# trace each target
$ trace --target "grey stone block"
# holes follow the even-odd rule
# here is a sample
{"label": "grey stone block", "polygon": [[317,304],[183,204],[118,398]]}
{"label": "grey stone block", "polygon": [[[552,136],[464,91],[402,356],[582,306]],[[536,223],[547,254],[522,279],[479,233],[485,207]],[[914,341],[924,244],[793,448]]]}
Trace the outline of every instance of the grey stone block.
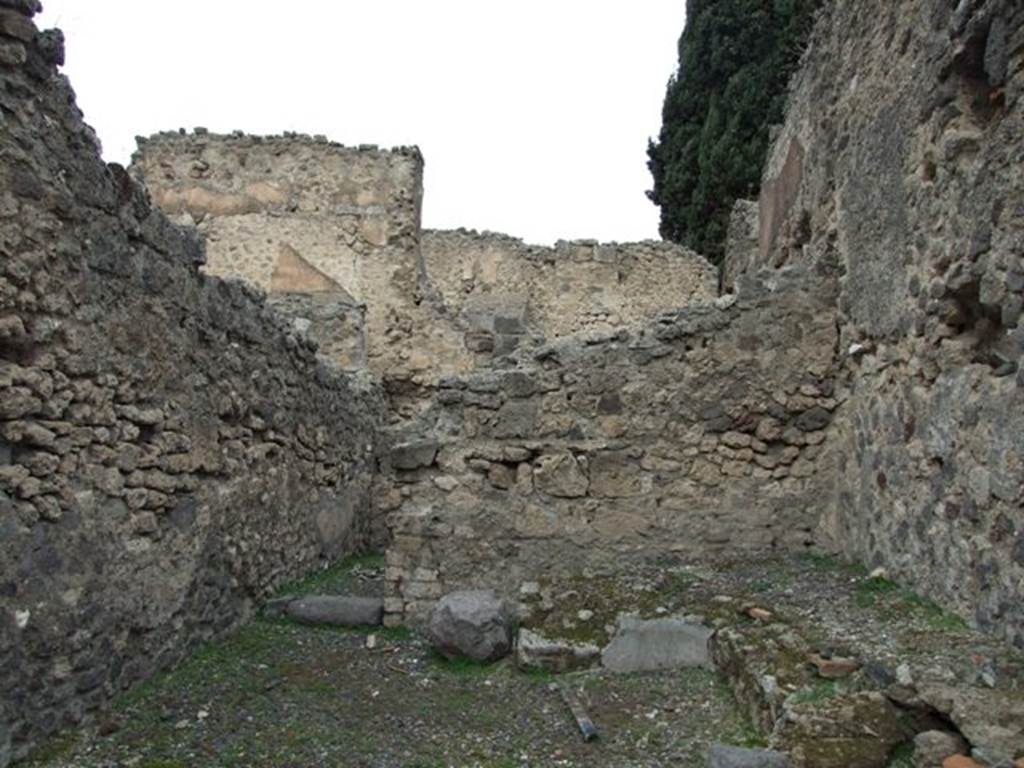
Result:
{"label": "grey stone block", "polygon": [[611,671],[623,673],[709,665],[708,643],[713,631],[702,625],[675,618],[644,620],[626,615],[620,619],[618,632],[602,653],[602,664]]}
{"label": "grey stone block", "polygon": [[381,624],[383,616],[383,600],[379,598],[340,596],[310,596],[295,600],[287,605],[286,613],[289,617],[302,623],[311,624],[324,624],[336,626],[375,626]]}
{"label": "grey stone block", "polygon": [[781,753],[770,750],[748,749],[719,744],[714,744],[708,751],[707,768],[790,768],[791,763],[788,757]]}

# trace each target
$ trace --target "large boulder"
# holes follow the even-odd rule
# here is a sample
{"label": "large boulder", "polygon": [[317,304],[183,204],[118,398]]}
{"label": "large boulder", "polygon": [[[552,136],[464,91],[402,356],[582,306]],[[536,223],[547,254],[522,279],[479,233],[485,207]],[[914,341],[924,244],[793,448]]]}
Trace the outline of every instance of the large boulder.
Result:
{"label": "large boulder", "polygon": [[490,590],[468,590],[450,593],[439,600],[431,616],[429,624],[429,636],[436,649],[448,659],[464,657],[481,662],[497,660],[510,652],[512,643],[512,623],[508,609],[503,600]]}

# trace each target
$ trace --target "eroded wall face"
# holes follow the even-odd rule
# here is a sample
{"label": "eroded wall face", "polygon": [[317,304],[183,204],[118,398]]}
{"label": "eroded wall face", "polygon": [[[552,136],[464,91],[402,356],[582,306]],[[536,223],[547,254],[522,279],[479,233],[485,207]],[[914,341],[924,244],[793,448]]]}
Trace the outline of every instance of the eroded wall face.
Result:
{"label": "eroded wall face", "polygon": [[830,3],[817,28],[809,55],[796,79],[787,119],[767,168],[758,254],[763,265],[815,261],[841,269],[840,321],[845,362],[839,387],[848,401],[839,414],[837,499],[829,524],[838,543],[853,557],[888,568],[894,577],[1024,647],[1024,344],[1024,165],[1021,161],[1024,109],[1024,6],[1008,0],[954,3],[931,0],[895,2]]}
{"label": "eroded wall face", "polygon": [[574,333],[605,330],[651,318],[661,311],[715,298],[718,292],[717,274],[711,264],[693,252],[673,244],[658,242],[599,244],[591,241],[558,243],[555,247],[530,246],[509,236],[468,231],[424,231],[422,248],[425,270],[432,286],[439,292],[449,315],[465,329],[468,345],[480,352],[509,353],[530,333],[549,340]]}
{"label": "eroded wall face", "polygon": [[122,170],[102,164],[92,131],[82,123],[67,82],[54,69],[63,56],[60,34],[38,34],[27,16],[3,9],[0,32],[0,403],[0,764],[22,755],[35,740],[88,715],[109,698],[239,624],[273,588],[357,547],[365,539],[367,498],[383,405],[380,391],[330,371],[249,288],[200,275],[199,241],[150,208],[145,195]]}
{"label": "eroded wall face", "polygon": [[828,495],[834,475],[825,439],[837,403],[831,388],[836,335],[830,277],[795,270],[763,284],[748,278],[739,298],[692,306],[643,325],[568,337],[517,358],[517,364],[443,381],[433,405],[420,422],[401,433],[391,459],[396,485],[385,495],[395,540],[388,552],[389,621],[422,622],[438,596],[452,589],[486,586],[514,598],[522,581],[556,582],[590,569],[626,569],[630,562],[668,556],[699,560],[754,551],[803,549],[817,541],[822,498]]}

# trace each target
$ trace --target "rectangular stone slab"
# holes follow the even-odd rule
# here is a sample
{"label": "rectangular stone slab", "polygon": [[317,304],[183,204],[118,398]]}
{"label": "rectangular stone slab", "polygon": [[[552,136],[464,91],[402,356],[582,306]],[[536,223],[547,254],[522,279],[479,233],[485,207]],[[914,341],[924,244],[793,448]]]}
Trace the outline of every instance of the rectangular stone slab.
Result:
{"label": "rectangular stone slab", "polygon": [[689,667],[705,666],[709,664],[708,641],[713,631],[702,625],[675,618],[663,618],[647,620],[626,616],[620,618],[618,632],[602,653],[602,665],[614,672],[634,672]]}

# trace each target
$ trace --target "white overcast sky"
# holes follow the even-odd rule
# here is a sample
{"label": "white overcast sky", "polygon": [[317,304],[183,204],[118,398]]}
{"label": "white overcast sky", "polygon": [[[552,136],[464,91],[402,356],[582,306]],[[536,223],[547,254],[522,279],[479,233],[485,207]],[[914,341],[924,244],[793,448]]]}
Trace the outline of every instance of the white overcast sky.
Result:
{"label": "white overcast sky", "polygon": [[220,132],[279,133],[285,130],[324,135],[345,144],[419,145],[426,159],[424,225],[433,228],[466,227],[504,232],[543,244],[565,237],[624,241],[657,237],[657,210],[643,194],[650,186],[645,154],[647,138],[658,133],[664,88],[676,64],[676,43],[684,23],[684,0],[313,0],[291,3],[255,0],[45,0],[40,27],[60,26],[68,38],[66,67],[87,120],[102,138],[106,160],[126,163],[135,147],[134,136],[198,125]]}

